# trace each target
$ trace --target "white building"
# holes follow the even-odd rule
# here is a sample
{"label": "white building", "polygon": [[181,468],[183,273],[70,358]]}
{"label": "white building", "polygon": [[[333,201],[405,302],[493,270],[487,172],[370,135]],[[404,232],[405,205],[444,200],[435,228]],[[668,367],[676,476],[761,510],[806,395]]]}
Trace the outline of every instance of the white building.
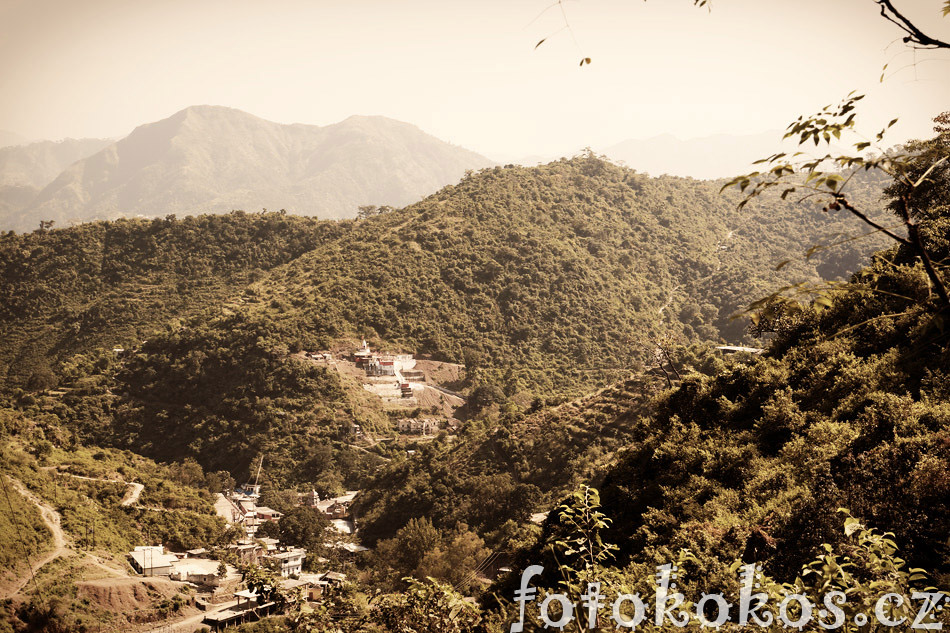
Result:
{"label": "white building", "polygon": [[172,573],[174,563],[179,559],[173,554],[165,553],[163,546],[138,546],[131,552],[129,552],[129,557],[136,572],[145,576],[168,576]]}
{"label": "white building", "polygon": [[288,577],[292,575],[297,575],[301,574],[303,562],[306,557],[306,550],[302,548],[291,548],[280,552],[268,552],[262,557],[266,561],[276,561],[279,565],[279,572],[282,577]]}

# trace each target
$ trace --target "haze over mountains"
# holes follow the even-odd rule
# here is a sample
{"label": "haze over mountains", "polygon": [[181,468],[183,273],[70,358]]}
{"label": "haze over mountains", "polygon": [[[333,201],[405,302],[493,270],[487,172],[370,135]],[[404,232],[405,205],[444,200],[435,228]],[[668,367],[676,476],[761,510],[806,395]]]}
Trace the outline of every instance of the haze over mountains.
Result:
{"label": "haze over mountains", "polygon": [[[57,226],[99,219],[218,213],[239,209],[251,211],[284,209],[294,213],[326,219],[352,218],[361,205],[405,206],[459,180],[466,171],[493,165],[489,158],[435,138],[412,125],[380,116],[353,116],[329,126],[275,123],[229,107],[194,105],[160,121],[143,125],[121,140],[89,139],[38,142],[0,147],[0,230],[34,230],[41,220],[54,220]],[[707,179],[728,177],[750,170],[752,162],[781,149],[781,131],[771,131],[752,135],[716,135],[683,141],[669,134],[617,143],[597,151],[639,172]],[[530,166],[560,157],[535,155],[511,161]],[[22,141],[22,137],[2,134],[0,144]]]}
{"label": "haze over mountains", "polygon": [[9,146],[25,144],[29,142],[27,138],[19,134],[6,130],[0,129],[0,149]]}
{"label": "haze over mountains", "polygon": [[16,214],[31,203],[43,188],[53,181],[66,167],[79,160],[87,157],[111,143],[109,139],[67,139],[57,142],[45,141],[22,145],[13,145],[0,148],[0,228],[7,228],[6,218],[12,214]]}
{"label": "haze over mountains", "polygon": [[[637,171],[655,176],[666,175],[704,179],[730,178],[741,173],[746,173],[754,169],[753,162],[783,150],[782,139],[783,132],[778,129],[755,134],[741,135],[719,134],[683,140],[671,134],[663,134],[647,138],[629,139],[609,145],[597,145],[592,147],[596,152]],[[498,156],[499,162],[532,166],[556,160],[563,155],[571,156],[578,153],[578,148],[573,148],[561,154],[531,154],[520,156]]]}
{"label": "haze over mountains", "polygon": [[[0,229],[31,230],[42,220],[54,220],[59,226],[73,222],[124,217],[272,209],[325,218],[354,217],[360,205],[406,205],[458,180],[468,170],[489,166],[493,163],[483,156],[432,137],[412,125],[379,116],[354,116],[330,126],[276,124],[235,109],[215,106],[192,106],[161,121],[137,127],[130,135],[74,162],[34,196],[23,196],[3,204]],[[34,147],[8,148],[12,154]]]}
{"label": "haze over mountains", "polygon": [[631,168],[654,175],[664,174],[702,179],[712,179],[730,177],[753,170],[752,162],[783,150],[781,146],[782,131],[775,130],[749,135],[734,135],[722,134],[683,140],[668,133],[645,139],[629,139],[603,149],[603,153],[612,159],[621,161]]}

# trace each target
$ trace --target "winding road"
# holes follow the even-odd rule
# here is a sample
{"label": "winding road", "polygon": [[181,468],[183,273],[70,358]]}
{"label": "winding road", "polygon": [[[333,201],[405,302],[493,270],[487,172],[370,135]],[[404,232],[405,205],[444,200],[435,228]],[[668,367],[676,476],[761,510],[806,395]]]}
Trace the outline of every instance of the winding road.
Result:
{"label": "winding road", "polygon": [[[61,515],[52,507],[33,493],[20,481],[8,476],[7,478],[18,493],[37,507],[44,522],[53,535],[53,549],[32,563],[30,571],[24,574],[17,580],[13,590],[8,592],[2,598],[11,598],[21,593],[40,569],[54,560],[76,552],[69,544],[67,535],[63,532]],[[122,482],[129,486],[120,504],[124,506],[132,506],[137,503],[144,488],[143,484],[132,482]],[[128,577],[127,573],[106,565],[103,561],[89,552],[83,555],[90,563],[110,576],[120,578]],[[114,483],[114,480],[95,478],[69,474],[73,477],[93,481],[102,481]]]}
{"label": "winding road", "polygon": [[60,557],[68,555],[72,551],[67,545],[67,538],[61,527],[61,517],[58,512],[31,492],[18,480],[11,477],[7,477],[17,492],[37,507],[45,524],[50,530],[53,536],[53,550],[32,563],[30,572],[23,575],[17,582],[14,590],[3,597],[10,598],[17,595],[30,583],[33,576],[45,565]]}

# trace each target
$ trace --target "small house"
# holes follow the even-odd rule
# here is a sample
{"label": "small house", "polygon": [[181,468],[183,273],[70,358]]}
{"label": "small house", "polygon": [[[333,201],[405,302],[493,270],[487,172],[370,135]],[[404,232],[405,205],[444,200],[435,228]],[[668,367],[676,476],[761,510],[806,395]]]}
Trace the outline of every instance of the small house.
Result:
{"label": "small house", "polygon": [[173,570],[173,564],[178,560],[176,556],[165,552],[163,546],[139,546],[129,553],[132,565],[136,572],[144,576],[169,576]]}

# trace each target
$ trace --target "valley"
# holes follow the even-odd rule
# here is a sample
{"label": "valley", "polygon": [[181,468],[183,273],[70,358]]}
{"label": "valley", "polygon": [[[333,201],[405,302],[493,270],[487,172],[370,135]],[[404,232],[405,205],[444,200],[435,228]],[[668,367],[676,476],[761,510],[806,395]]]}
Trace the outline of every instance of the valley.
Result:
{"label": "valley", "polygon": [[[940,398],[937,383],[919,373],[934,361],[901,361],[900,325],[873,320],[852,327],[855,305],[870,315],[876,310],[860,286],[846,286],[829,310],[788,314],[783,321],[752,327],[744,308],[774,288],[852,268],[899,288],[908,262],[873,239],[804,258],[799,254],[847,229],[839,217],[768,196],[740,212],[718,183],[641,175],[589,154],[536,167],[491,167],[414,204],[339,223],[271,213],[99,222],[0,238],[3,349],[5,477],[22,482],[22,499],[34,507],[31,553],[38,584],[31,590],[22,564],[10,578],[12,614],[21,622],[73,614],[106,630],[196,630],[232,622],[249,628],[290,617],[367,627],[381,612],[373,595],[403,600],[407,577],[438,579],[442,594],[478,598],[490,618],[494,592],[509,593],[514,571],[530,559],[547,560],[565,507],[585,485],[600,488],[599,507],[617,522],[603,531],[623,565],[662,560],[668,543],[700,550],[717,575],[729,561],[753,551],[773,574],[788,574],[825,540],[840,544],[828,499],[848,498],[851,508],[890,528],[910,509],[880,512],[882,498],[855,483],[871,473],[863,459],[892,459],[886,441],[870,452],[859,448],[866,417],[910,409],[921,422],[905,435],[922,456],[901,475],[917,482],[923,464],[939,455],[937,414],[921,401],[898,403],[878,385],[914,374],[921,397]],[[883,382],[852,380],[846,408],[827,414],[827,389],[810,381],[841,366]],[[900,532],[914,560],[934,549],[939,524]],[[881,181],[856,178],[854,200],[885,214]],[[905,311],[932,355],[945,353],[926,334],[927,307],[918,303]],[[51,612],[38,612],[43,593],[57,596]],[[781,556],[773,544],[793,541],[802,548]],[[53,575],[71,580],[55,590]],[[826,484],[839,496],[820,497]]]}

